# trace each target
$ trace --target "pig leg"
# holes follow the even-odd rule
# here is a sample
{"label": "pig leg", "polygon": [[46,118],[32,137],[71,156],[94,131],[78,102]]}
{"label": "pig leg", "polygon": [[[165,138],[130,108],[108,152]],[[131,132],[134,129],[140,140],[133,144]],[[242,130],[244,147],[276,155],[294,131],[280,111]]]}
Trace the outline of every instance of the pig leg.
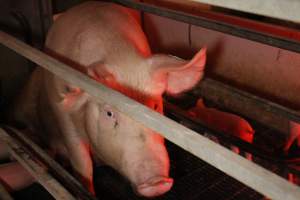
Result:
{"label": "pig leg", "polygon": [[1,182],[8,190],[13,191],[19,190],[24,188],[30,185],[35,182],[35,180],[26,169],[25,169],[17,162],[10,162],[12,163],[1,164],[0,167],[0,180]]}
{"label": "pig leg", "polygon": [[[232,145],[231,144],[230,148],[232,151],[238,154],[240,154],[240,150],[239,147]],[[245,152],[245,158],[250,161],[254,160],[253,159],[252,156],[253,155],[247,152]]]}
{"label": "pig leg", "polygon": [[80,179],[85,187],[93,194],[95,194],[95,192],[93,184],[93,168],[92,159],[90,153],[90,147],[87,142],[82,139],[78,134],[74,126],[74,124],[71,118],[68,114],[62,114],[58,115],[57,115],[61,128],[68,155],[67,155],[70,159],[71,164],[76,174]]}
{"label": "pig leg", "polygon": [[231,144],[230,149],[237,154],[240,154],[240,149],[237,147],[233,145],[232,146]]}
{"label": "pig leg", "polygon": [[252,161],[253,161],[253,157],[251,153],[245,152],[245,156],[247,160]]}
{"label": "pig leg", "polygon": [[75,141],[77,142],[72,141],[72,144],[68,145],[68,149],[70,156],[70,160],[73,168],[76,174],[81,180],[84,185],[91,193],[95,195],[95,192],[93,184],[93,166],[91,157],[89,147],[85,142],[81,141]]}
{"label": "pig leg", "polygon": [[295,122],[290,121],[290,132],[289,137],[285,145],[283,150],[286,152],[287,152],[295,140],[297,141],[297,144],[299,148],[300,146],[300,124],[299,124]]}

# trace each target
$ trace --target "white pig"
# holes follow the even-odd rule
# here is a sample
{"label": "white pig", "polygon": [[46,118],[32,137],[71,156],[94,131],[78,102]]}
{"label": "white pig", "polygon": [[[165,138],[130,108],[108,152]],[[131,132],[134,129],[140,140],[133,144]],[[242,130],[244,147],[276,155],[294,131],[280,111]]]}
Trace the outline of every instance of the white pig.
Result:
{"label": "white pig", "polygon": [[[105,102],[97,103],[91,96],[81,89],[62,80],[45,70],[39,68],[33,73],[31,81],[13,112],[16,120],[21,121],[34,130],[39,129],[39,138],[48,143],[52,151],[63,155],[70,160],[73,169],[90,191],[94,192],[92,180],[93,171],[91,154],[112,167],[128,178],[136,192],[141,195],[148,197],[160,195],[168,191],[172,187],[173,181],[169,176],[169,160],[162,136],[134,121]],[[190,62],[166,55],[152,55],[146,38],[139,24],[128,9],[110,3],[94,2],[86,2],[67,11],[55,21],[48,34],[46,41],[46,51],[50,54],[76,68],[86,72],[90,77],[114,89],[163,114],[162,96],[164,92],[175,95],[190,89],[202,78],[206,59],[206,52],[205,48],[198,52]]]}

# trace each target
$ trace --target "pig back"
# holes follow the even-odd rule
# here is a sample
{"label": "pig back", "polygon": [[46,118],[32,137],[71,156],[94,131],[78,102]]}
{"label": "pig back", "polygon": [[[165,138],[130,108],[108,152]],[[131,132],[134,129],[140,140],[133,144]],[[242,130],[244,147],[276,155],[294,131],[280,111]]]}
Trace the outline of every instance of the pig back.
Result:
{"label": "pig back", "polygon": [[137,20],[133,16],[128,9],[114,4],[98,2],[86,2],[81,5],[71,9],[62,14],[54,23],[48,34],[46,42],[46,48],[52,51],[60,56],[84,66],[87,66],[97,62],[101,62],[111,66],[117,66],[122,63],[131,62],[141,56],[150,56],[150,49],[146,38]]}

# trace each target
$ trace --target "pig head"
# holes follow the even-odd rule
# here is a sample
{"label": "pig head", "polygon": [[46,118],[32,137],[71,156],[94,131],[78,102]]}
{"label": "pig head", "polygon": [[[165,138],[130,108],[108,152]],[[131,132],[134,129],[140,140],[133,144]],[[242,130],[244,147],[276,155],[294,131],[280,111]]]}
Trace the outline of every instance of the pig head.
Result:
{"label": "pig head", "polygon": [[[128,9],[113,4],[97,2],[88,2],[71,9],[59,16],[49,31],[46,42],[46,52],[82,71],[95,80],[128,96],[158,112],[163,113],[162,94],[166,92],[175,95],[190,89],[202,78],[206,57],[205,48],[198,52],[190,62],[175,57],[164,55],[152,55],[146,38],[137,21]],[[160,195],[168,191],[172,186],[173,181],[169,176],[169,160],[162,136],[134,121],[105,102],[99,103],[83,90],[62,80],[50,73],[39,68],[34,74],[38,74],[40,83],[30,84],[36,87],[41,87],[37,105],[42,123],[47,131],[49,145],[53,151],[64,155],[69,159],[75,171],[89,190],[94,193],[92,178],[93,172],[91,154],[114,168],[130,180],[135,191],[141,195],[148,197]]]}

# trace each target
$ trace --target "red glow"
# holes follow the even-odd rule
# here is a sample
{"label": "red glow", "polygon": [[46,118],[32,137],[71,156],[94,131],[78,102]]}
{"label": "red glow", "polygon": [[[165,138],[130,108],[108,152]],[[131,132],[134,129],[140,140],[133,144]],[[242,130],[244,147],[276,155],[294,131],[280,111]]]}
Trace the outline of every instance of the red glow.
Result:
{"label": "red glow", "polygon": [[248,122],[242,118],[236,115],[229,113],[220,111],[216,109],[212,108],[208,108],[203,104],[202,100],[198,100],[197,106],[189,111],[189,113],[193,116],[197,118],[206,124],[210,127],[216,130],[221,131],[228,134],[231,134],[247,142],[252,143],[254,134],[254,131]]}

